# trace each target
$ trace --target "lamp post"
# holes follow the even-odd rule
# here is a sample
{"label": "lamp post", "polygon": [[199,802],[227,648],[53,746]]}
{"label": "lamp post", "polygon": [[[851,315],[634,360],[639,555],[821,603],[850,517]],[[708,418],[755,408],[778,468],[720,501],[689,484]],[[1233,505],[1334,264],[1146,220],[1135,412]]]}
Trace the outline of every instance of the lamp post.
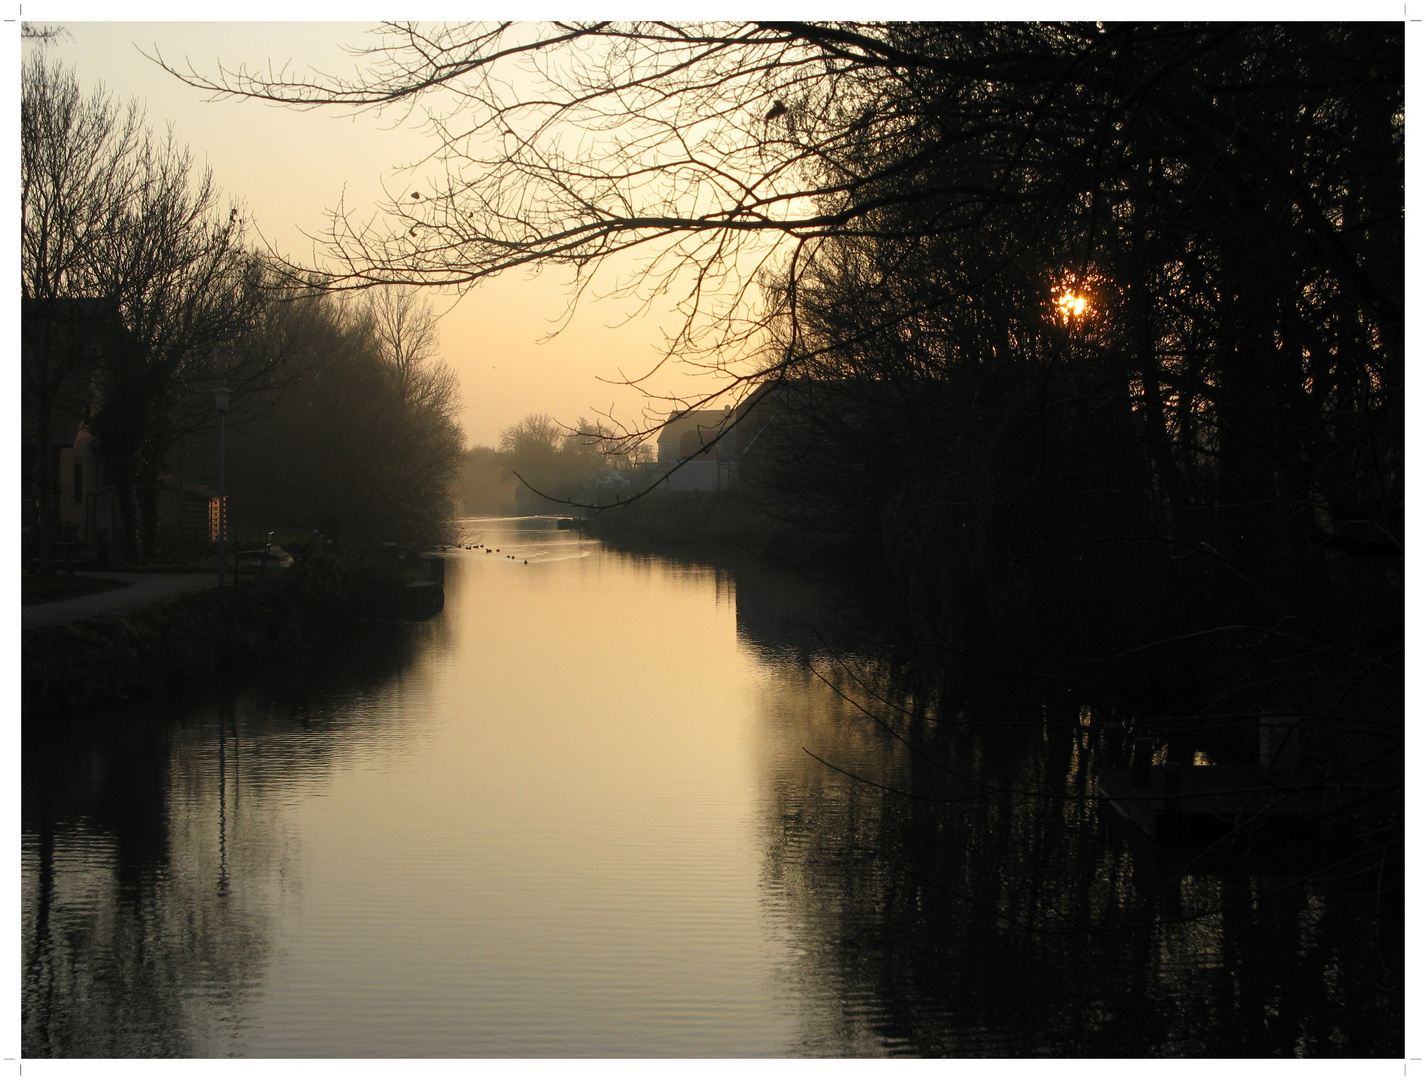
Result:
{"label": "lamp post", "polygon": [[227,388],[219,388],[214,391],[214,402],[220,418],[220,430],[218,468],[219,511],[218,520],[219,529],[218,546],[218,588],[224,587],[225,567],[226,512],[225,483],[225,419],[231,393]]}

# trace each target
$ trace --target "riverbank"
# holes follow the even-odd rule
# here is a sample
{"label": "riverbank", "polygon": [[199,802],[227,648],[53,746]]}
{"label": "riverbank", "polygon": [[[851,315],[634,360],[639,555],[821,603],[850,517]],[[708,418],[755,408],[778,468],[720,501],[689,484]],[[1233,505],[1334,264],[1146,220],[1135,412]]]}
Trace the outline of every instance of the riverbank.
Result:
{"label": "riverbank", "polygon": [[23,604],[21,612],[21,630],[26,631],[46,626],[54,626],[154,605],[184,594],[212,589],[216,584],[216,575],[212,573],[164,573],[119,571],[103,576],[80,574],[71,579],[77,586],[91,582],[99,583],[99,588],[84,593],[76,589],[66,598]]}
{"label": "riverbank", "polygon": [[26,571],[21,574],[21,603],[23,608],[38,606],[84,597],[124,587],[128,582],[111,576],[107,577],[86,573],[74,575],[61,574],[45,575]]}
{"label": "riverbank", "polygon": [[740,491],[715,492],[663,492],[601,511],[583,522],[582,527],[588,535],[613,543],[684,546],[729,547],[761,555],[775,548],[783,530],[751,499]]}
{"label": "riverbank", "polygon": [[409,624],[397,621],[400,592],[409,579],[397,566],[327,557],[258,579],[243,580],[234,587],[191,592],[142,607],[21,631],[22,701],[26,718],[58,715],[96,705],[141,698],[245,668],[268,664],[298,662],[328,650],[349,648],[358,641],[380,641],[401,636]]}
{"label": "riverbank", "polygon": [[584,533],[608,543],[634,548],[691,548],[708,550],[733,550],[781,565],[816,571],[821,576],[844,583],[863,582],[873,576],[879,589],[890,587],[884,573],[886,566],[878,522],[869,519],[831,524],[821,528],[782,516],[769,496],[742,485],[716,492],[662,492],[604,510],[580,522]]}

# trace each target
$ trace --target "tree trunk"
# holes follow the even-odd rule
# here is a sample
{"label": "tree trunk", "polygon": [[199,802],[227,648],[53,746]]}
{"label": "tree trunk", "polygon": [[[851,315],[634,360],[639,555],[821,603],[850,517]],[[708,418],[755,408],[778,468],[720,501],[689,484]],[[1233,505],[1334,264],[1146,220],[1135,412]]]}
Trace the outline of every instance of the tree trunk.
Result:
{"label": "tree trunk", "polygon": [[58,526],[58,453],[50,444],[51,438],[47,419],[40,424],[36,465],[36,491],[38,515],[37,525],[39,544],[39,566],[41,574],[52,575],[56,572],[56,545]]}
{"label": "tree trunk", "polygon": [[115,481],[115,497],[120,511],[119,532],[115,546],[120,560],[133,560],[137,555],[138,511],[133,481],[126,476]]}
{"label": "tree trunk", "polygon": [[139,513],[139,553],[141,561],[148,563],[157,562],[158,532],[159,483],[155,469],[145,468],[138,479],[136,497]]}

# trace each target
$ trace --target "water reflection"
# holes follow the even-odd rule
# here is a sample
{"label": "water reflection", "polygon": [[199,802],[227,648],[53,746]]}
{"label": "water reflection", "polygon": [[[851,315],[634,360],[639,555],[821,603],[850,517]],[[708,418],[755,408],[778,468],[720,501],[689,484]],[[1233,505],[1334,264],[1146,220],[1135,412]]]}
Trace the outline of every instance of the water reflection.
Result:
{"label": "water reflection", "polygon": [[401,642],[339,663],[275,673],[183,703],[111,712],[25,740],[23,811],[23,1044],[26,1055],[517,1056],[1400,1054],[1400,968],[1340,887],[1297,884],[1291,867],[1168,865],[1130,852],[1087,797],[1104,745],[1079,704],[930,721],[923,705],[893,691],[860,628],[825,592],[763,565],[608,550],[546,520],[472,521],[467,548],[450,559],[445,611]]}
{"label": "water reflection", "polygon": [[284,670],[193,700],[117,709],[24,735],[22,776],[23,1046],[28,1056],[216,1056],[244,1051],[240,1021],[258,998],[269,971],[277,926],[300,906],[301,849],[282,805],[303,791],[319,790],[342,761],[391,744],[380,720],[399,721],[399,712],[359,707],[377,691],[364,683],[375,674],[378,688],[408,669],[416,641],[401,641],[311,670]]}
{"label": "water reflection", "polygon": [[[771,776],[766,855],[771,896],[800,924],[793,937],[811,943],[796,974],[799,998],[819,1002],[801,1046],[811,1052],[936,1055],[1209,1056],[1400,1056],[1403,1046],[1400,940],[1389,912],[1374,912],[1351,894],[1354,883],[1305,868],[1137,855],[1088,794],[1099,747],[1078,711],[948,721],[910,752],[866,715],[889,713],[874,672],[861,672],[842,687],[868,711],[849,707],[827,722],[806,718],[784,692],[770,693],[764,704],[769,730],[785,729],[781,762]],[[795,742],[825,746],[827,760],[857,779],[785,751]]]}

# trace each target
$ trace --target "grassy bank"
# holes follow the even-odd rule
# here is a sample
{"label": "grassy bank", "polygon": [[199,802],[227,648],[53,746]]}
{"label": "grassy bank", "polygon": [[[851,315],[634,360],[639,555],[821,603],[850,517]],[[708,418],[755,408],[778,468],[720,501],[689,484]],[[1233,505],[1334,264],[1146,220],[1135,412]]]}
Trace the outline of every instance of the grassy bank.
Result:
{"label": "grassy bank", "polygon": [[127,582],[118,579],[87,576],[52,575],[24,572],[21,576],[21,602],[23,606],[46,603],[99,593],[123,587]]}
{"label": "grassy bank", "polygon": [[400,568],[376,562],[325,557],[235,588],[187,594],[153,606],[64,625],[32,629],[22,634],[22,702],[26,718],[49,715],[160,693],[187,682],[209,680],[222,673],[268,663],[295,662],[373,638],[403,634],[407,625],[386,617],[393,611],[393,596],[406,580]]}

